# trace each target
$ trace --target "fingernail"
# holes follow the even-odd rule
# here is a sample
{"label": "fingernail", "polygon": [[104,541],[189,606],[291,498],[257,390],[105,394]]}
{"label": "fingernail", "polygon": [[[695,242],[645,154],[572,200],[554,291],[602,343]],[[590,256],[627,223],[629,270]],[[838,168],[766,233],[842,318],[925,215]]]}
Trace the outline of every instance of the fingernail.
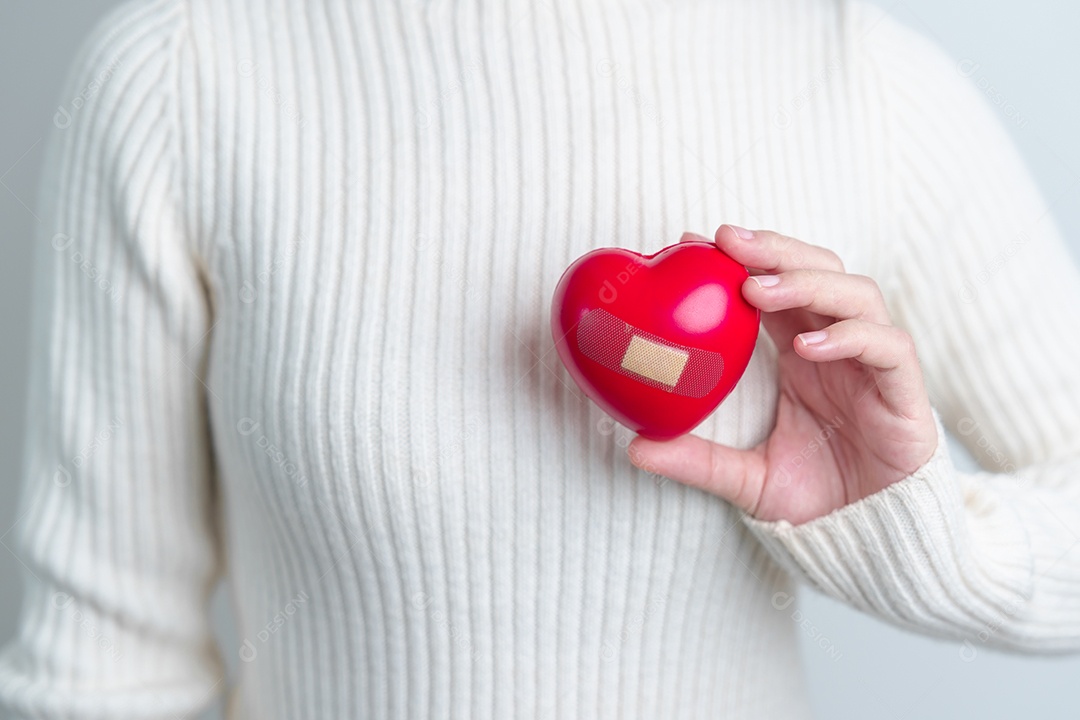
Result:
{"label": "fingernail", "polygon": [[780,282],[780,278],[775,275],[755,275],[751,276],[757,283],[761,287],[771,287],[776,285]]}
{"label": "fingernail", "polygon": [[744,240],[752,240],[755,234],[751,231],[741,227],[733,225],[728,225],[736,234],[740,238]]}
{"label": "fingernail", "polygon": [[815,331],[799,334],[798,336],[804,345],[810,345],[819,344],[827,338],[827,332],[824,330]]}

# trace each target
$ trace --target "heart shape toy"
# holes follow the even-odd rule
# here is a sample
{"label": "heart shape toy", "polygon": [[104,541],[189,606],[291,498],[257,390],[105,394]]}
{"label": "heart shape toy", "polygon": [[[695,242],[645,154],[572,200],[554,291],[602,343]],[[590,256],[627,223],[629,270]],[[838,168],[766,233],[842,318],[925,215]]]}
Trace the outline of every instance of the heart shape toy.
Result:
{"label": "heart shape toy", "polygon": [[675,244],[647,256],[620,248],[600,248],[584,254],[567,268],[556,287],[552,304],[552,331],[558,354],[577,384],[592,401],[622,424],[641,435],[656,440],[670,439],[691,431],[727,397],[745,371],[753,352],[759,331],[760,311],[742,297],[741,286],[748,276],[747,269],[709,242],[689,241]]}

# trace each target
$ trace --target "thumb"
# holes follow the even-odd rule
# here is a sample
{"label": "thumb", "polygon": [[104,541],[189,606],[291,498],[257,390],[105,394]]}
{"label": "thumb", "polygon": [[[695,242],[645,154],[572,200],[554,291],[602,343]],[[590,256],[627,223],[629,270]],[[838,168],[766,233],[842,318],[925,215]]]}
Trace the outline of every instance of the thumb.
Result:
{"label": "thumb", "polygon": [[693,435],[684,435],[671,440],[657,441],[638,436],[628,445],[627,452],[632,463],[648,472],[657,473],[683,484],[717,495],[749,513],[753,511],[760,499],[765,473],[765,461],[758,449],[743,450],[715,443]]}

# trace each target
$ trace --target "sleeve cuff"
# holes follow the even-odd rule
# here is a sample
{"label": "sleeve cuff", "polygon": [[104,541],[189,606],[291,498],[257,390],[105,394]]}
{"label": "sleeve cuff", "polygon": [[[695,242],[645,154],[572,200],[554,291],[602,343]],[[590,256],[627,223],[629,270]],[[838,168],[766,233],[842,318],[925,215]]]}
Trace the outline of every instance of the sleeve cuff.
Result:
{"label": "sleeve cuff", "polygon": [[938,445],[930,459],[910,475],[869,496],[826,515],[796,526],[786,521],[763,521],[747,516],[742,520],[778,563],[796,577],[832,597],[889,620],[926,629],[957,630],[964,626],[977,627],[1016,609],[1030,595],[1033,582],[1029,538],[1015,511],[974,478],[958,475],[950,457],[944,428],[936,409],[934,419],[938,432]]}

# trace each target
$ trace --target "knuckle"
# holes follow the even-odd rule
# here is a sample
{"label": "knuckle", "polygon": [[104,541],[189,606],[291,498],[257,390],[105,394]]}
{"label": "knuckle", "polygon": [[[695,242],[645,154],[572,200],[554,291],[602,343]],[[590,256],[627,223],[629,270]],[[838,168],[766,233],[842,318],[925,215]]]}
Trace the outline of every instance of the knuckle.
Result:
{"label": "knuckle", "polygon": [[871,279],[870,282],[871,293],[874,300],[883,310],[886,306],[885,298],[883,290],[877,282]]}
{"label": "knuckle", "polygon": [[826,306],[834,312],[842,315],[850,313],[850,307],[853,303],[850,294],[843,289],[835,284],[827,284],[822,285],[821,296],[826,302]]}
{"label": "knuckle", "polygon": [[710,479],[717,482],[723,470],[723,462],[718,446],[714,443],[708,444],[709,452],[709,473]]}
{"label": "knuckle", "polygon": [[875,295],[880,296],[881,292],[880,286],[875,279],[866,275],[854,274],[850,276],[855,278],[863,287],[866,292]]}
{"label": "knuckle", "polygon": [[885,306],[884,296],[879,284],[871,277],[864,275],[850,275],[857,281],[859,288],[859,294],[864,300],[865,305],[864,310],[864,314],[874,316],[880,315]]}
{"label": "knuckle", "polygon": [[828,282],[823,282],[823,273],[815,268],[800,268],[784,273],[785,277],[790,277],[790,291],[796,300],[804,304],[809,304],[823,297],[832,297],[834,289]]}
{"label": "knuckle", "polygon": [[786,259],[791,264],[797,264],[802,257],[802,249],[804,244],[800,241],[793,237],[779,233],[770,231],[768,237],[778,255]]}
{"label": "knuckle", "polygon": [[822,248],[823,253],[827,266],[839,272],[845,272],[845,267],[843,262],[839,255],[834,251],[828,248]]}
{"label": "knuckle", "polygon": [[726,487],[726,466],[719,446],[712,442],[709,446],[709,473],[707,477],[707,487],[705,488],[714,494],[721,495]]}
{"label": "knuckle", "polygon": [[915,342],[913,336],[906,330],[899,328],[894,328],[894,332],[896,341],[898,347],[905,357],[913,357],[916,352]]}

